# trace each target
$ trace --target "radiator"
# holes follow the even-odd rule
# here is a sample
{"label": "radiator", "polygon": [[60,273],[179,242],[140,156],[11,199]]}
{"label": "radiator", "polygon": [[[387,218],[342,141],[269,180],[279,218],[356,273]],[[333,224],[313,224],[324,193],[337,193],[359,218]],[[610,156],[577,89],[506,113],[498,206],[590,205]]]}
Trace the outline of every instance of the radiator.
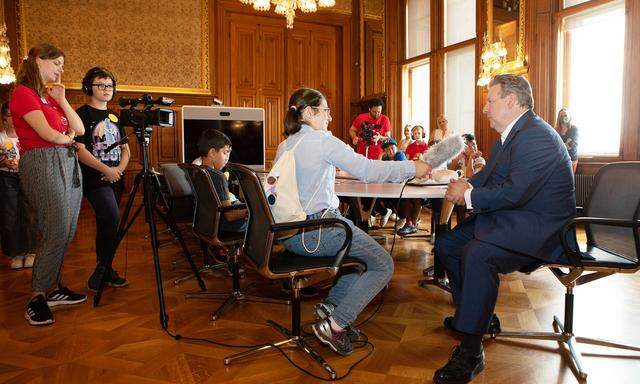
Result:
{"label": "radiator", "polygon": [[575,184],[576,206],[583,207],[587,203],[587,199],[589,195],[595,175],[575,174]]}

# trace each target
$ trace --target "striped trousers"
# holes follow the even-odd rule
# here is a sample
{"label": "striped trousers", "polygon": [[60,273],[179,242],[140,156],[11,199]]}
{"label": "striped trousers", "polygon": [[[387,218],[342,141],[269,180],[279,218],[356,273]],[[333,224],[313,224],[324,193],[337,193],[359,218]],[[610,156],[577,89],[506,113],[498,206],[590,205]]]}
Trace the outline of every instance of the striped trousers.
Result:
{"label": "striped trousers", "polygon": [[27,198],[34,210],[36,215],[38,230],[42,237],[33,268],[32,277],[32,291],[37,292],[46,292],[59,282],[64,256],[68,246],[75,234],[82,196],[81,176],[77,156],[73,148],[57,148],[39,148],[26,151],[21,157],[20,164],[20,179]]}

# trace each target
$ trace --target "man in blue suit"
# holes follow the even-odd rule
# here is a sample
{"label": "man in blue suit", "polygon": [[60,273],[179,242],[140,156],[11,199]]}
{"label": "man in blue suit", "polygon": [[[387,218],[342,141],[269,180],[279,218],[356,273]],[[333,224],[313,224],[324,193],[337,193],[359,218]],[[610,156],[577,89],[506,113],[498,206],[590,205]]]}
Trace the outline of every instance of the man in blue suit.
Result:
{"label": "man in blue suit", "polygon": [[456,312],[454,317],[445,319],[445,325],[464,334],[462,342],[454,351],[448,363],[434,373],[434,381],[439,384],[450,383],[467,383],[484,368],[484,354],[481,340],[491,324],[492,332],[499,331],[499,323],[493,312],[497,300],[499,281],[498,273],[505,274],[545,262],[559,261],[563,256],[558,232],[575,214],[574,180],[569,155],[560,137],[555,130],[533,112],[533,99],[530,85],[524,77],[506,74],[494,77],[489,85],[488,99],[483,110],[491,125],[501,136],[492,148],[486,167],[467,182],[463,180],[453,181],[449,184],[445,199],[470,208],[476,213],[436,240],[436,253],[445,266],[450,281]]}

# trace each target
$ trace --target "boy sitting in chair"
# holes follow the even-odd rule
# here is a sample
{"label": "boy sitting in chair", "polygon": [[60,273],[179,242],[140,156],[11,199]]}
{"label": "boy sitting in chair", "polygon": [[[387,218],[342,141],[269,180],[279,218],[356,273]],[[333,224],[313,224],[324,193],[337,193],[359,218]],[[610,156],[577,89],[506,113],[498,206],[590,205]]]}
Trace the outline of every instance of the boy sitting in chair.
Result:
{"label": "boy sitting in chair", "polygon": [[[202,166],[204,166],[210,176],[222,206],[228,206],[239,203],[238,199],[228,190],[228,173],[222,171],[228,162],[230,154],[232,150],[232,143],[226,134],[214,129],[209,129],[203,132],[197,143],[198,150],[202,160]],[[245,232],[248,222],[247,218],[248,214],[247,209],[238,209],[225,212],[221,215],[219,226],[220,230],[226,232]]]}

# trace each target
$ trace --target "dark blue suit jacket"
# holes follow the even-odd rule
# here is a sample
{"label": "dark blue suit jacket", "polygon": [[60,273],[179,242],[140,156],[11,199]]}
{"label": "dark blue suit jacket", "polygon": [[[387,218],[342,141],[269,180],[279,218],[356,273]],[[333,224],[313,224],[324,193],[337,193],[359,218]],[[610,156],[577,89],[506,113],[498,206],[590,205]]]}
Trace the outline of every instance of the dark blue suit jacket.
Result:
{"label": "dark blue suit jacket", "polygon": [[570,159],[564,144],[556,131],[530,110],[518,119],[503,144],[498,140],[492,149],[486,166],[469,181],[473,186],[471,197],[473,209],[476,213],[474,233],[476,239],[510,250],[525,254],[551,262],[559,261],[562,254],[559,231],[576,213],[575,205],[574,182]]}

